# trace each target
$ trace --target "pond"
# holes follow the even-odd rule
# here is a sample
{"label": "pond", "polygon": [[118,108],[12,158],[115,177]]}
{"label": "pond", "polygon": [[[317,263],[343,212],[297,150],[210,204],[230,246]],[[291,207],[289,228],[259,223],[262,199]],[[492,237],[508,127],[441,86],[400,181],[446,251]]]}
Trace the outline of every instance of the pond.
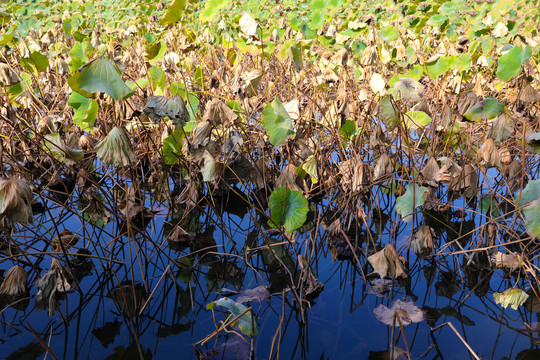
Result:
{"label": "pond", "polygon": [[[467,346],[482,358],[537,359],[538,301],[529,301],[517,310],[496,305],[493,294],[515,286],[528,290],[531,283],[527,273],[493,268],[489,259],[495,249],[478,250],[485,247],[482,224],[492,216],[482,212],[481,200],[458,198],[449,202],[456,209],[444,212],[417,211],[412,222],[405,223],[395,211],[395,196],[385,194],[384,186],[373,186],[371,199],[358,193],[360,208],[369,213],[367,224],[347,215],[339,198],[328,197],[314,202],[305,224],[298,232],[287,234],[268,226],[266,217],[258,210],[265,207],[256,191],[240,183],[211,193],[203,190],[198,205],[186,212],[166,200],[163,184],[135,195],[132,190],[121,191],[132,180],[119,176],[113,181],[100,182],[100,191],[80,193],[75,185],[64,179],[62,190],[35,190],[42,205],[32,225],[14,232],[4,243],[1,267],[7,271],[17,258],[29,274],[29,292],[3,306],[0,356],[7,359],[34,359],[46,357],[60,359],[104,359],[167,358],[181,354],[182,358],[246,359],[251,358],[343,359],[348,358],[387,359],[394,339],[396,358],[405,358],[408,350],[413,358],[474,359]],[[225,307],[207,305],[225,296],[234,300],[244,296],[252,310],[257,333],[252,339],[231,326],[216,332],[221,322],[231,320]],[[366,253],[383,248],[392,243],[407,267],[407,278],[381,280],[366,260]],[[377,319],[373,311],[382,304],[390,308],[395,300],[410,301],[422,309],[424,320],[394,330]],[[56,291],[39,306],[35,300],[39,285],[37,274],[43,279],[54,257],[63,265],[72,288],[70,292]],[[409,247],[410,238],[422,222],[432,226],[436,241],[435,256],[418,257]],[[49,244],[64,228],[81,238],[65,253],[52,250]],[[501,179],[493,169],[480,173],[480,194],[496,188]],[[88,203],[97,200],[102,209],[101,216],[91,218]],[[169,181],[172,198],[189,185]],[[118,212],[111,204],[130,197],[138,200],[117,206],[126,210]],[[529,241],[507,246],[518,249],[534,248],[534,244]],[[170,241],[178,223],[186,230]],[[503,230],[497,233],[497,244],[507,242]],[[337,218],[342,229],[336,234],[331,225]],[[437,189],[441,197],[447,197],[446,190]],[[105,177],[107,170],[99,167],[97,171]],[[61,196],[63,191],[73,195]]]}

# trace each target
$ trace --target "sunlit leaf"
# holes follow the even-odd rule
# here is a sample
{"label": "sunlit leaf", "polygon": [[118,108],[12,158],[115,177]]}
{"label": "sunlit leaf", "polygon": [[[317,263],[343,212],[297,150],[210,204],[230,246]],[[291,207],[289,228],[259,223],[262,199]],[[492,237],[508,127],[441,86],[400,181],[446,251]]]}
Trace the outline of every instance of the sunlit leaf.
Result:
{"label": "sunlit leaf", "polygon": [[389,96],[386,96],[382,98],[380,105],[379,113],[378,115],[389,131],[393,130],[398,125],[399,121],[399,113],[394,107]]}
{"label": "sunlit leaf", "polygon": [[261,119],[264,127],[269,136],[270,144],[277,145],[283,143],[288,137],[295,138],[295,132],[293,126],[292,119],[283,105],[280,100],[277,98],[265,107],[262,113]]}
{"label": "sunlit leaf", "polygon": [[515,200],[518,206],[524,206],[527,202],[531,202],[535,201],[538,197],[540,193],[540,179],[536,179],[538,180],[533,180],[528,183],[526,187],[522,192],[515,195]]}
{"label": "sunlit leaf", "polygon": [[29,58],[21,58],[21,64],[24,69],[36,75],[42,71],[46,70],[49,64],[48,57],[36,51],[32,51]]}
{"label": "sunlit leaf", "polygon": [[68,104],[74,109],[73,121],[76,125],[80,127],[82,131],[92,131],[93,129],[99,108],[99,106],[96,100],[87,98],[74,91],[73,91],[70,96],[68,100]]}
{"label": "sunlit leaf", "polygon": [[271,211],[271,219],[268,224],[274,227],[278,227],[282,224],[287,232],[291,233],[303,225],[306,219],[309,208],[307,199],[303,197],[302,193],[299,191],[293,191],[286,187],[281,187],[275,189],[270,196],[269,201],[269,207]]}
{"label": "sunlit leaf", "polygon": [[527,206],[523,208],[523,213],[526,219],[526,226],[529,233],[534,237],[540,237],[540,197],[531,203]]}
{"label": "sunlit leaf", "polygon": [[497,73],[496,74],[499,79],[506,82],[510,80],[521,73],[521,69],[523,64],[530,58],[532,54],[532,50],[530,46],[526,46],[524,50],[521,46],[515,46],[510,50],[499,58],[498,63]]}
{"label": "sunlit leaf", "polygon": [[520,289],[516,288],[512,288],[507,290],[502,293],[498,293],[496,292],[493,294],[495,302],[500,305],[504,308],[510,307],[515,310],[525,302],[529,296],[529,295]]}
{"label": "sunlit leaf", "polygon": [[415,208],[423,205],[425,200],[425,196],[429,189],[425,187],[421,187],[414,183],[409,183],[406,188],[405,194],[401,196],[396,199],[396,204],[395,208],[398,213],[403,217],[403,221],[410,222],[413,218],[412,214]]}
{"label": "sunlit leaf", "polygon": [[43,147],[46,152],[50,153],[53,157],[62,162],[71,165],[73,165],[82,160],[84,155],[84,151],[77,149],[73,149],[67,146],[63,141],[58,133],[49,134],[44,137],[44,142]]}
{"label": "sunlit leaf", "polygon": [[131,96],[134,92],[125,84],[120,76],[118,67],[103,56],[99,56],[86,64],[78,70],[68,79],[68,83],[73,90],[87,97],[94,97],[96,93],[104,92],[113,98],[117,100]]}
{"label": "sunlit leaf", "polygon": [[379,34],[382,39],[386,42],[390,42],[395,40],[399,38],[399,31],[393,26],[389,26],[379,30]]}
{"label": "sunlit leaf", "polygon": [[417,128],[428,125],[431,121],[431,117],[424,112],[422,111],[408,111],[404,116],[405,121],[408,127],[411,128]]}
{"label": "sunlit leaf", "polygon": [[505,105],[501,103],[496,99],[492,98],[487,98],[479,102],[471,107],[464,115],[464,117],[471,121],[479,122],[483,120],[487,120],[494,119],[500,115],[504,109]]}
{"label": "sunlit leaf", "polygon": [[174,0],[173,4],[168,8],[164,16],[160,20],[160,25],[172,25],[176,23],[181,20],[186,4],[186,0]]}

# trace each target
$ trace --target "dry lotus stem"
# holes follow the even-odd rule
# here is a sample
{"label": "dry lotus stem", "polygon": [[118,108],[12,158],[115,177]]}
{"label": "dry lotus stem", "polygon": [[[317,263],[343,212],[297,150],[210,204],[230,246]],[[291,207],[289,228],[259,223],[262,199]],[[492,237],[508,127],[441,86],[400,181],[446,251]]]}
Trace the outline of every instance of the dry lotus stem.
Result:
{"label": "dry lotus stem", "polygon": [[16,265],[7,271],[3,282],[0,286],[0,294],[5,295],[12,296],[16,296],[22,294],[26,291],[28,279],[28,275],[22,266]]}

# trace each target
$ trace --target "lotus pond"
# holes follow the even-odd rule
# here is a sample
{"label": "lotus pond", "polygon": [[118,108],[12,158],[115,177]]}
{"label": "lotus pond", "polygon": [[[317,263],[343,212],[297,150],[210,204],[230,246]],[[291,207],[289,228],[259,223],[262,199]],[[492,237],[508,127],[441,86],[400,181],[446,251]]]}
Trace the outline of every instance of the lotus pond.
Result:
{"label": "lotus pond", "polygon": [[368,1],[330,0],[242,2],[227,0],[148,2],[18,1],[0,2],[0,355],[4,359],[265,359],[539,359],[540,328],[539,247],[540,225],[540,71],[539,15],[533,1]]}

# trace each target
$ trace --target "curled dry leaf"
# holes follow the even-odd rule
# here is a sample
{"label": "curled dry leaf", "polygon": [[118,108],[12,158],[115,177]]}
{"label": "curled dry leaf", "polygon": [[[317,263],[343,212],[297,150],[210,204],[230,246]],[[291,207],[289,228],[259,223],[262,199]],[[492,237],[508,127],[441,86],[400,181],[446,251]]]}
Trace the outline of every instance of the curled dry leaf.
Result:
{"label": "curled dry leaf", "polygon": [[540,93],[534,88],[529,84],[527,84],[521,91],[519,96],[519,100],[527,104],[535,103],[539,101],[540,101]]}
{"label": "curled dry leaf", "polygon": [[275,187],[277,188],[281,187],[285,187],[290,189],[294,191],[295,190],[301,191],[300,187],[296,183],[297,176],[296,167],[292,164],[287,165],[278,178],[275,183]]}
{"label": "curled dry leaf", "polygon": [[423,89],[423,85],[415,79],[407,77],[403,77],[393,85],[393,89],[399,98],[415,102],[420,100],[422,96]]}
{"label": "curled dry leaf", "polygon": [[463,93],[458,100],[457,105],[457,110],[458,114],[462,116],[466,114],[469,110],[471,108],[478,102],[478,97],[474,91],[468,91],[470,92]]}
{"label": "curled dry leaf", "polygon": [[439,167],[435,158],[431,157],[428,161],[426,165],[420,172],[420,173],[423,177],[424,184],[426,184],[430,186],[437,187],[440,180],[440,171]]}
{"label": "curled dry leaf", "polygon": [[506,254],[499,251],[497,251],[492,255],[491,260],[495,267],[508,269],[511,273],[521,268],[522,259],[521,256],[513,253]]}
{"label": "curled dry leaf", "polygon": [[177,95],[172,99],[162,96],[153,96],[147,99],[145,109],[142,111],[155,122],[157,122],[166,116],[174,122],[172,124],[183,127],[190,119],[189,112],[182,97]]}
{"label": "curled dry leaf", "polygon": [[505,170],[505,174],[507,183],[508,192],[513,193],[521,187],[523,174],[522,171],[523,167],[521,163],[515,160],[512,160]]}
{"label": "curled dry leaf", "polygon": [[389,244],[385,248],[374,254],[368,257],[368,260],[374,269],[374,272],[379,274],[381,278],[385,278],[389,273],[391,277],[396,278],[400,277],[405,278],[407,277],[404,268],[403,264],[396,251],[394,247]]}
{"label": "curled dry leaf", "polygon": [[199,147],[203,147],[207,145],[210,140],[210,135],[212,128],[210,121],[201,121],[196,127],[192,139],[192,145],[194,149],[198,149]]}
{"label": "curled dry leaf", "polygon": [[514,132],[514,127],[511,118],[505,111],[498,116],[496,121],[492,125],[488,132],[487,136],[495,141],[495,143],[501,143],[512,136]]}
{"label": "curled dry leaf", "polygon": [[510,307],[515,310],[524,303],[528,299],[529,295],[520,289],[516,288],[506,289],[503,293],[498,293],[496,292],[493,294],[495,302],[500,305],[504,308]]}
{"label": "curled dry leaf", "polygon": [[412,323],[422,322],[424,319],[424,314],[422,310],[412,302],[408,301],[406,302],[399,300],[394,301],[391,308],[381,304],[373,310],[376,319],[389,326],[399,326],[399,322],[396,318],[394,322],[394,317],[399,316],[402,325],[406,326]]}
{"label": "curled dry leaf", "polygon": [[254,96],[258,93],[258,89],[260,81],[263,75],[263,71],[256,69],[249,71],[243,72],[241,76],[242,82],[242,89],[249,97]]}
{"label": "curled dry leaf", "polygon": [[103,140],[95,146],[95,150],[100,160],[107,164],[119,166],[121,165],[126,166],[135,161],[136,159],[133,153],[131,143],[125,128],[117,126],[113,128]]}
{"label": "curled dry leaf", "polygon": [[70,231],[66,229],[64,229],[60,232],[59,236],[52,241],[51,244],[52,249],[57,252],[61,252],[63,247],[66,251],[78,242],[81,238],[76,235],[75,235]]}
{"label": "curled dry leaf", "polygon": [[0,179],[0,216],[2,220],[6,219],[13,223],[18,223],[28,224],[32,222],[33,218],[32,206],[31,205],[33,200],[32,191],[27,183],[17,178],[11,178],[7,179]]}
{"label": "curled dry leaf", "polygon": [[20,80],[17,74],[9,65],[4,63],[0,63],[0,84],[7,87],[15,84],[20,82]]}
{"label": "curled dry leaf", "polygon": [[477,160],[480,166],[485,166],[483,167],[489,168],[497,166],[499,162],[499,153],[497,148],[493,139],[489,138],[483,143],[482,147],[478,150],[477,155]]}
{"label": "curled dry leaf", "polygon": [[27,285],[28,281],[28,275],[22,266],[16,265],[8,270],[0,287],[0,295],[17,296],[26,292]]}
{"label": "curled dry leaf", "polygon": [[257,22],[249,13],[245,12],[239,20],[240,29],[243,34],[247,37],[252,37],[256,38],[257,36],[257,32],[258,24]]}
{"label": "curled dry leaf", "polygon": [[374,179],[377,179],[390,176],[392,175],[394,168],[393,162],[392,161],[389,155],[385,153],[383,153],[376,163],[373,171],[374,175]]}
{"label": "curled dry leaf", "polygon": [[225,103],[218,99],[214,97],[206,106],[206,110],[203,117],[203,121],[209,121],[212,125],[217,126],[217,125],[230,126],[234,124],[238,117],[234,111],[228,107]]}

